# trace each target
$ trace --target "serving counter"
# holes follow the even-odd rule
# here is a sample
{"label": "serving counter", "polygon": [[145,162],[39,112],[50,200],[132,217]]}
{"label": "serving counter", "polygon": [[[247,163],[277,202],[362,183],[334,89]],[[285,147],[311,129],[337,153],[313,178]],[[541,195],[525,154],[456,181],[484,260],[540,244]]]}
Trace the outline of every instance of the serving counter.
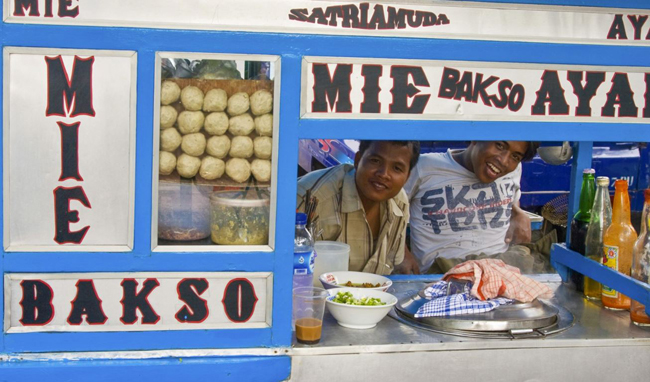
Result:
{"label": "serving counter", "polygon": [[[329,313],[325,313],[321,343],[311,346],[296,344],[295,337],[291,352],[292,360],[292,380],[326,381],[339,380],[352,381],[391,380],[516,381],[583,381],[634,380],[644,375],[650,375],[650,328],[637,327],[631,323],[628,311],[613,311],[603,308],[599,302],[587,301],[569,285],[563,283],[558,275],[538,275],[531,277],[547,284],[555,291],[550,303],[567,309],[574,316],[569,328],[556,334],[535,338],[487,339],[456,336],[415,328],[397,320],[393,311],[373,329],[357,330],[340,327]],[[393,286],[389,292],[399,295],[409,291],[419,290],[425,283],[425,278],[399,276],[393,278]]]}

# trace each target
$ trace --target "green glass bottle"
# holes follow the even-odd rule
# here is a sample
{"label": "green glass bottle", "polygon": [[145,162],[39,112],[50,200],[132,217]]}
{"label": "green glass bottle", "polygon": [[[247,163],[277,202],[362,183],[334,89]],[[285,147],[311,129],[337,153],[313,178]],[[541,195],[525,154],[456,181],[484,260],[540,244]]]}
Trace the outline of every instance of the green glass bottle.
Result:
{"label": "green glass bottle", "polygon": [[[570,244],[570,249],[579,253],[584,256],[586,252],[585,248],[587,232],[591,215],[595,194],[595,171],[589,168],[583,170],[583,176],[580,197],[579,209],[574,216],[571,223]],[[571,271],[569,276],[571,281],[575,286],[578,291],[582,291],[584,283],[583,275],[577,272]]]}
{"label": "green glass bottle", "polygon": [[[591,259],[602,264],[603,252],[603,237],[604,233],[611,224],[612,216],[612,209],[610,201],[609,188],[610,179],[604,176],[600,176],[596,178],[597,188],[586,238],[586,256]],[[601,284],[598,282],[588,277],[584,277],[584,294],[586,298],[600,301],[601,297]]]}

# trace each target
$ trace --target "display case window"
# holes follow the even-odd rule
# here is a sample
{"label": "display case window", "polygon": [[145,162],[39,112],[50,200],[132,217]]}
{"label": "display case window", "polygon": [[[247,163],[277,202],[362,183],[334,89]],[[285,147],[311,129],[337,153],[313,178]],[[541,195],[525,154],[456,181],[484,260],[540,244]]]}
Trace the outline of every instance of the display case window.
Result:
{"label": "display case window", "polygon": [[160,251],[173,251],[183,247],[183,251],[240,250],[271,250],[273,245],[277,140],[277,113],[279,60],[276,56],[259,56],[161,53],[157,57],[157,77],[154,140],[154,177],[152,247]]}

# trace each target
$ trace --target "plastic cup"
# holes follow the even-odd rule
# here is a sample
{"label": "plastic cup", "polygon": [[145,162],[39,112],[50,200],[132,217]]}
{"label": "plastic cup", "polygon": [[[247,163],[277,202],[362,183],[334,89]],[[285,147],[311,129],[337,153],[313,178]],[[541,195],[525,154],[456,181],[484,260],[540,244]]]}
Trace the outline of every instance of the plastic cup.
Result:
{"label": "plastic cup", "polygon": [[316,256],[314,264],[313,279],[313,284],[316,288],[321,286],[319,278],[321,274],[338,271],[348,271],[349,263],[350,246],[345,243],[333,241],[317,241],[314,246]]}
{"label": "plastic cup", "polygon": [[325,306],[325,302],[328,295],[325,289],[311,286],[301,287],[293,289],[293,320],[295,324],[297,342],[310,345],[316,344],[320,341],[322,329],[322,324]]}

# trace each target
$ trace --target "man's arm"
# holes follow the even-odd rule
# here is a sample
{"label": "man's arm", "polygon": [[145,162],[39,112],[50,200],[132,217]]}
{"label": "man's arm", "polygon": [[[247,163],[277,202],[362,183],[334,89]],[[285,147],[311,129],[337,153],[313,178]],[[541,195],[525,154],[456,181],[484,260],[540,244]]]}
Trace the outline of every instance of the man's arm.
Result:
{"label": "man's arm", "polygon": [[[404,256],[403,260],[400,264],[396,264],[395,271],[396,274],[420,274],[419,265],[416,258],[411,252],[405,243],[403,247],[404,251]],[[406,193],[409,200],[409,206],[414,202],[413,197],[417,194],[421,179],[420,176],[417,164],[416,167],[412,170],[408,180],[403,188]],[[410,209],[409,211],[409,219],[410,217]]]}
{"label": "man's arm", "polygon": [[531,224],[530,219],[526,213],[519,206],[518,202],[512,204],[512,211],[508,230],[505,238],[505,242],[511,244],[527,243],[531,241]]}
{"label": "man's arm", "polygon": [[396,266],[395,271],[396,274],[420,274],[419,266],[417,261],[414,255],[410,251],[407,246],[404,246],[404,257],[403,262]]}

